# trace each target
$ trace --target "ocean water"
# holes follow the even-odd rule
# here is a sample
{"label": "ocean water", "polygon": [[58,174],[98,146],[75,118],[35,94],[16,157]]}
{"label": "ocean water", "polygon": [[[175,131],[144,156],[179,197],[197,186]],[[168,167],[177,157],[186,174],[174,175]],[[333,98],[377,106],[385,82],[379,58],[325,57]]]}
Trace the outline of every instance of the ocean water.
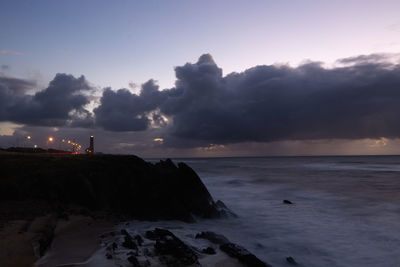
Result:
{"label": "ocean water", "polygon": [[[301,266],[400,266],[400,156],[365,156],[349,157],[290,157],[174,159],[175,162],[184,161],[196,171],[214,198],[222,200],[239,218],[212,220],[201,220],[197,223],[189,224],[178,222],[137,222],[132,224],[132,231],[151,229],[158,226],[170,229],[186,242],[193,242],[191,237],[200,231],[214,231],[224,235],[233,242],[240,244],[260,258],[275,266],[291,266],[286,261],[286,257],[293,257]],[[293,201],[293,205],[282,204],[283,199]]]}

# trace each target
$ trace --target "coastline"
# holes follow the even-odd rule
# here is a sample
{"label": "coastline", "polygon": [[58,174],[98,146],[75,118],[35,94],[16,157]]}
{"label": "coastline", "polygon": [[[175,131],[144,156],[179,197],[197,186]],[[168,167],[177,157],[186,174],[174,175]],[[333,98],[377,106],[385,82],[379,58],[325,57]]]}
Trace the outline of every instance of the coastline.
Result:
{"label": "coastline", "polygon": [[[196,172],[184,163],[175,164],[169,159],[155,163],[147,162],[135,156],[97,155],[91,156],[83,155],[65,156],[7,153],[1,155],[0,167],[6,173],[0,180],[0,266],[15,267],[31,266],[40,267],[63,266],[217,266],[225,265],[234,266],[268,266],[244,248],[230,242],[225,238],[223,244],[208,240],[208,246],[188,244],[167,229],[155,228],[129,234],[136,225],[131,225],[128,230],[122,228],[132,220],[151,221],[175,220],[195,223],[197,217],[208,220],[235,217],[234,213],[227,208],[223,202],[214,200]],[[192,232],[190,243],[199,242],[197,238],[198,233]]]}
{"label": "coastline", "polygon": [[[54,235],[50,247],[43,256],[37,259],[32,244],[39,234],[38,230],[45,228],[54,217],[50,216],[37,218],[28,229],[22,230],[27,222],[22,220],[9,222],[5,227],[0,230],[0,241],[3,253],[8,254],[0,257],[0,265],[11,267],[17,266],[52,267],[57,266],[80,267],[134,266],[128,259],[133,250],[123,246],[124,236],[120,231],[124,232],[128,222],[115,223],[110,221],[94,219],[89,217],[77,215],[71,215],[67,220],[63,219],[58,219],[55,224]],[[198,266],[229,266],[236,267],[249,266],[230,256],[216,246],[211,241],[197,239],[198,247],[190,246],[198,257]],[[146,237],[146,233],[142,232],[143,242],[143,249],[134,253],[138,256],[139,266],[171,266],[160,261],[160,255],[154,252],[154,242]],[[215,248],[215,254],[203,253],[200,248],[206,244]],[[110,256],[109,243],[117,243],[118,248],[112,251],[112,259]],[[135,224],[130,224],[130,229],[135,228]],[[196,241],[195,232],[191,240]],[[144,256],[143,251],[147,251]],[[8,250],[4,250],[7,246]]]}

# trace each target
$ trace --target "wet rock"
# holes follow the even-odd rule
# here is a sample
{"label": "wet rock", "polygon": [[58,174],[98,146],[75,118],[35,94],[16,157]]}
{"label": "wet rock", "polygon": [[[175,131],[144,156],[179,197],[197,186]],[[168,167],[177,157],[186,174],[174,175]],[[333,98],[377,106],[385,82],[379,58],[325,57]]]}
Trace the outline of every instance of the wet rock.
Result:
{"label": "wet rock", "polygon": [[199,264],[197,256],[195,252],[171,232],[167,230],[157,228],[153,231],[146,231],[146,237],[152,240],[155,240],[156,242],[154,246],[156,254],[159,256],[160,261],[164,264],[168,266],[186,266],[195,264]]}
{"label": "wet rock", "polygon": [[200,239],[199,238],[208,240],[211,242],[219,245],[228,243],[230,242],[225,236],[217,234],[213,232],[207,231],[206,231],[198,234],[196,234],[195,238],[198,239]]}
{"label": "wet rock", "polygon": [[215,250],[213,248],[209,247],[206,248],[201,251],[206,254],[210,254],[211,255],[216,254]]}
{"label": "wet rock", "polygon": [[298,264],[293,257],[287,257],[286,260],[287,262],[293,265],[298,265]]}
{"label": "wet rock", "polygon": [[147,267],[151,266],[151,265],[150,261],[146,259],[147,260],[139,261],[141,267]]}
{"label": "wet rock", "polygon": [[137,246],[132,237],[125,229],[121,229],[121,234],[124,235],[124,240],[122,244],[123,247],[131,249],[137,249]]}
{"label": "wet rock", "polygon": [[133,267],[140,267],[139,261],[137,260],[136,256],[132,255],[128,257],[127,260],[131,263]]}
{"label": "wet rock", "polygon": [[121,234],[124,235],[131,235],[125,230],[127,229],[121,229]]}
{"label": "wet rock", "polygon": [[142,250],[142,251],[145,256],[153,257],[151,256],[153,256],[153,254],[149,249],[145,248]]}
{"label": "wet rock", "polygon": [[284,201],[283,199],[283,203],[286,204],[294,204],[290,201],[285,199]]}
{"label": "wet rock", "polygon": [[174,235],[171,232],[165,229],[158,228],[154,228],[156,229],[152,231],[146,231],[145,235],[146,237],[147,238],[151,240],[159,240],[166,237],[167,236],[169,236]]}
{"label": "wet rock", "polygon": [[143,238],[139,235],[135,235],[135,237],[134,237],[139,246],[143,246],[142,245],[144,241]]}
{"label": "wet rock", "polygon": [[57,218],[51,214],[47,216],[39,217],[34,220],[29,227],[28,232],[32,233],[32,237],[31,242],[35,255],[39,258],[39,257],[43,256],[48,247],[50,247],[52,241],[54,237],[54,232],[57,222]]}
{"label": "wet rock", "polygon": [[233,243],[228,243],[220,245],[220,249],[226,253],[230,256],[234,258],[236,258],[242,263],[247,266],[256,267],[268,267],[272,266],[266,263],[265,263],[259,259],[253,254],[248,251],[244,248]]}
{"label": "wet rock", "polygon": [[126,248],[133,249],[137,250],[137,246],[136,243],[135,243],[130,235],[126,235],[125,237],[124,235],[124,240],[122,244],[122,246]]}
{"label": "wet rock", "polygon": [[133,251],[129,251],[128,253],[125,254],[129,256],[131,255],[138,256],[139,254],[137,250],[131,250]]}
{"label": "wet rock", "polygon": [[67,221],[69,220],[69,214],[66,212],[60,212],[58,215],[58,219],[61,219]]}
{"label": "wet rock", "polygon": [[112,254],[108,253],[106,253],[106,258],[108,259],[112,259],[113,258]]}
{"label": "wet rock", "polygon": [[219,212],[221,217],[234,217],[234,218],[238,217],[235,213],[230,210],[221,200],[219,200],[214,204],[217,209]]}

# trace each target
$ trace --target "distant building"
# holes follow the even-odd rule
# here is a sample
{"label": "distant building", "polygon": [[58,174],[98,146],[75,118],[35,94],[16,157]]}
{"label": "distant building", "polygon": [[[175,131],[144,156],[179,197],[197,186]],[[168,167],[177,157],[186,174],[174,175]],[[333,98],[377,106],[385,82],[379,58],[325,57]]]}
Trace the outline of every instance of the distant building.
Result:
{"label": "distant building", "polygon": [[94,137],[92,134],[90,137],[90,146],[86,149],[86,153],[89,154],[94,154]]}

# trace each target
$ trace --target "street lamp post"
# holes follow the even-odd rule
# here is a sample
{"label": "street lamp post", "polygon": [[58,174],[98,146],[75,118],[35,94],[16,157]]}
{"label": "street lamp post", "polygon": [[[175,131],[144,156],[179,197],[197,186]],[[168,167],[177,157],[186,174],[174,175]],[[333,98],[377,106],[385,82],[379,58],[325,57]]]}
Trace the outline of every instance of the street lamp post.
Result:
{"label": "street lamp post", "polygon": [[49,142],[53,142],[54,140],[54,138],[53,137],[49,137],[46,142],[46,151],[48,151],[48,144]]}
{"label": "street lamp post", "polygon": [[31,136],[29,135],[27,136],[25,136],[24,141],[24,147],[26,147],[26,145],[29,141],[30,139],[31,141]]}
{"label": "street lamp post", "polygon": [[26,136],[24,139],[24,148],[25,148],[27,143],[31,140],[31,136]]}

